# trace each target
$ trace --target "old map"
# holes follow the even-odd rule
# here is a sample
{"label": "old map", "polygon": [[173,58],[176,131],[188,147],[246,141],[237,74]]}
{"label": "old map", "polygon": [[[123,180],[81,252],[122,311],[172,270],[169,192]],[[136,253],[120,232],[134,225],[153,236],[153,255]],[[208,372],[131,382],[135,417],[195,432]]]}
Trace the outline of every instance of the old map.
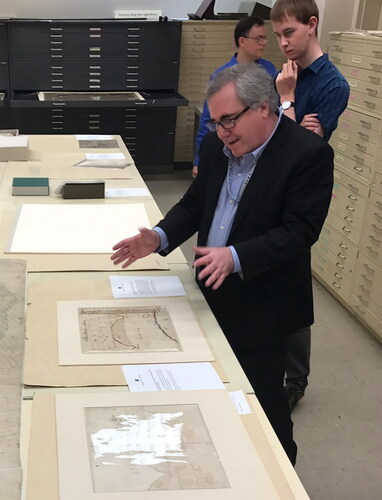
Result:
{"label": "old map", "polygon": [[133,306],[112,308],[107,307],[93,308],[79,308],[78,313],[81,341],[82,353],[111,352],[146,352],[169,351],[181,351],[182,349],[169,313],[165,306]]}
{"label": "old map", "polygon": [[215,448],[200,410],[198,404],[182,404],[180,405],[165,405],[85,408],[85,417],[94,492],[118,492],[231,488]]}

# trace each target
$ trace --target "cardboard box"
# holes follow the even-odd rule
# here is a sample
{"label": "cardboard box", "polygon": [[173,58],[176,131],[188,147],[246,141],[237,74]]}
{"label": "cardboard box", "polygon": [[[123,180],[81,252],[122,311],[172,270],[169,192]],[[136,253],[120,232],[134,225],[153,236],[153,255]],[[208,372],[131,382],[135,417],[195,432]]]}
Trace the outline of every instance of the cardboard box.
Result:
{"label": "cardboard box", "polygon": [[29,140],[28,136],[23,135],[13,136],[4,136],[0,135],[0,161],[25,161],[29,159]]}

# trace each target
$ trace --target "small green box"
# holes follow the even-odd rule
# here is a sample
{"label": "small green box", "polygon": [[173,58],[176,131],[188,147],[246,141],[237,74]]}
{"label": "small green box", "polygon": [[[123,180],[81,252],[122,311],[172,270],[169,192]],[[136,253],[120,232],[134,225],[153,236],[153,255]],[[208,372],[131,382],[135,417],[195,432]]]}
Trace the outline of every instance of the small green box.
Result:
{"label": "small green box", "polygon": [[12,185],[13,189],[12,191],[12,195],[17,196],[42,196],[49,195],[49,179],[45,177],[29,177],[25,178],[21,177],[14,177]]}

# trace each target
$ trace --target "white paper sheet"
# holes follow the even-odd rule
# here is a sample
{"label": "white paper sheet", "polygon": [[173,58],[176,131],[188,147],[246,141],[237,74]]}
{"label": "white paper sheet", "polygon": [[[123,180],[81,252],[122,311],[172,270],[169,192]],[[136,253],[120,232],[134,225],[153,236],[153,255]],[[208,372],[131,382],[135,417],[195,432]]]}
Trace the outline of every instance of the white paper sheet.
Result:
{"label": "white paper sheet", "polygon": [[122,367],[125,378],[131,392],[166,391],[219,389],[225,389],[224,385],[217,374],[211,363],[177,363],[175,364],[158,364],[136,365],[128,365]]}
{"label": "white paper sheet", "polygon": [[85,154],[87,160],[117,160],[126,159],[125,155],[122,153],[86,153],[86,156]]}
{"label": "white paper sheet", "polygon": [[238,390],[238,391],[229,392],[229,395],[237,410],[240,415],[250,414],[252,413],[246,398],[242,390]]}
{"label": "white paper sheet", "polygon": [[148,189],[144,188],[108,188],[106,189],[105,190],[105,198],[128,197],[144,197],[148,196],[152,197]]}
{"label": "white paper sheet", "polygon": [[104,141],[105,140],[113,140],[113,136],[111,135],[91,135],[81,134],[77,134],[76,137],[77,140],[83,140],[87,141],[100,140]]}
{"label": "white paper sheet", "polygon": [[138,233],[138,226],[151,227],[145,208],[143,204],[128,204],[90,205],[73,204],[69,205],[59,204],[23,204],[20,212],[9,251],[19,253],[112,253],[112,248],[118,241]]}
{"label": "white paper sheet", "polygon": [[154,277],[152,276],[109,276],[114,298],[126,298],[153,297],[182,296],[187,295],[180,280],[177,276]]}

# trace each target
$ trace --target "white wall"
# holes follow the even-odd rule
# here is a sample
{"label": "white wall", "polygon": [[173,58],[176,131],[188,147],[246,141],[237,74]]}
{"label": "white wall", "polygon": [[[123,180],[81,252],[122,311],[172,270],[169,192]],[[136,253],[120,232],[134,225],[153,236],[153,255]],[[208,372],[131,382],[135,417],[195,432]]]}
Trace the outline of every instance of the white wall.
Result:
{"label": "white wall", "polygon": [[[48,19],[57,18],[110,18],[114,17],[114,10],[125,9],[158,9],[162,10],[163,14],[169,17],[187,17],[187,13],[194,13],[200,5],[202,0],[0,0],[0,17],[35,18],[43,18]],[[216,0],[215,7],[215,13],[220,12],[238,12],[241,2],[240,0]],[[260,3],[271,6],[272,0],[260,0]]]}

